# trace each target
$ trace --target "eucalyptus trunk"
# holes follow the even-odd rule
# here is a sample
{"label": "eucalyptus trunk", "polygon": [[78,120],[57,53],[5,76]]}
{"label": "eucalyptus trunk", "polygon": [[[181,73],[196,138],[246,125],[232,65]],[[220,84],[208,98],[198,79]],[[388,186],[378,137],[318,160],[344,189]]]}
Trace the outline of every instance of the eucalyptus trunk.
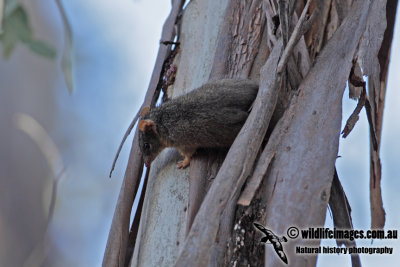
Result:
{"label": "eucalyptus trunk", "polygon": [[[136,132],[128,165],[108,241],[103,266],[275,266],[283,264],[271,245],[261,246],[259,242],[261,235],[253,226],[253,222],[260,222],[279,236],[285,236],[289,227],[323,227],[328,203],[332,210],[336,228],[352,228],[349,206],[335,170],[342,116],[342,97],[348,81],[352,97],[359,100],[360,109],[365,105],[370,118],[371,142],[371,191],[372,228],[383,228],[385,219],[380,188],[380,171],[379,148],[388,63],[397,1],[369,1],[333,0],[329,1],[229,0],[192,0],[182,10],[184,1],[174,0],[172,4],[172,11],[165,24],[156,65],[143,106],[155,104],[162,89],[165,97],[174,98],[196,88],[209,81],[225,78],[246,78],[259,81],[260,89],[247,120],[229,151],[200,149],[192,159],[190,167],[184,170],[175,169],[180,156],[175,149],[166,149],[155,160],[146,174],[138,209],[129,233],[129,221],[134,195],[137,191],[143,168]],[[299,255],[295,253],[295,246],[319,246],[319,240],[308,243],[301,239],[294,239],[283,245],[290,266],[315,266],[317,255]],[[348,124],[345,133],[349,134],[358,117],[358,110]],[[362,74],[368,76],[368,95]],[[353,265],[360,265],[358,257],[352,256]],[[345,246],[356,245],[346,241]]]}

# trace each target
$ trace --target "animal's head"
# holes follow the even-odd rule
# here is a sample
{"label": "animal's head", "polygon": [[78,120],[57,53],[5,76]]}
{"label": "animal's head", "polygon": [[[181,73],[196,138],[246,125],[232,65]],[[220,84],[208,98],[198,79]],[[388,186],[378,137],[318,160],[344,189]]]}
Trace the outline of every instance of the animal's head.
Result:
{"label": "animal's head", "polygon": [[[138,126],[139,128],[139,144],[143,157],[146,167],[149,167],[151,162],[154,160],[157,155],[161,152],[164,147],[160,139],[155,122],[151,119],[141,119]],[[150,107],[144,107],[141,113],[142,118],[149,112]]]}

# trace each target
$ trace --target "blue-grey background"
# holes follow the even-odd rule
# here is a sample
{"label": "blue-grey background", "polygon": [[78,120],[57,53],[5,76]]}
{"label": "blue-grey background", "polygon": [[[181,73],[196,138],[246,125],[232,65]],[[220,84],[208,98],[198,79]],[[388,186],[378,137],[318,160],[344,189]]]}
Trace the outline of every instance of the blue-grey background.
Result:
{"label": "blue-grey background", "polygon": [[[35,35],[51,44],[57,49],[58,59],[53,61],[41,58],[19,45],[8,61],[0,58],[0,126],[8,125],[9,119],[16,111],[29,113],[42,124],[59,148],[66,168],[65,174],[59,184],[54,218],[50,225],[47,251],[51,258],[45,262],[52,266],[100,266],[113,213],[127,160],[131,139],[127,140],[111,180],[108,175],[115,152],[126,129],[141,104],[148,84],[158,48],[162,25],[170,10],[170,0],[119,0],[115,1],[97,0],[80,1],[76,0],[63,1],[73,31],[75,90],[71,95],[66,88],[60,66],[60,58],[64,43],[64,29],[55,1],[32,0],[22,1],[28,10]],[[400,126],[398,118],[400,111],[400,76],[398,72],[400,61],[400,29],[398,21],[395,30],[387,91],[381,150],[383,203],[387,214],[386,229],[400,229],[400,215],[398,211],[400,181],[399,177],[400,169]],[[355,229],[368,229],[370,224],[369,195],[369,147],[368,124],[363,110],[360,119],[355,128],[348,138],[340,140],[339,157],[337,161],[338,173],[351,204],[353,221]],[[400,241],[359,242],[358,245],[394,247],[394,255],[361,255],[363,266],[377,266],[394,265],[400,258]],[[17,138],[24,138],[17,133],[8,135],[2,149],[11,151],[15,158],[8,159],[11,166],[23,157]],[[318,259],[318,266],[350,266],[350,256],[322,255]],[[17,175],[36,183],[32,178],[12,171],[2,172],[1,180],[6,186],[18,180]],[[343,116],[344,122],[354,109],[356,102],[348,99],[346,91],[344,97]],[[48,194],[43,193],[43,210],[47,210]],[[332,226],[331,217],[327,212],[327,225]],[[335,245],[333,241],[323,241],[323,245]],[[45,188],[49,182],[42,182]],[[10,186],[7,190],[16,189]]]}

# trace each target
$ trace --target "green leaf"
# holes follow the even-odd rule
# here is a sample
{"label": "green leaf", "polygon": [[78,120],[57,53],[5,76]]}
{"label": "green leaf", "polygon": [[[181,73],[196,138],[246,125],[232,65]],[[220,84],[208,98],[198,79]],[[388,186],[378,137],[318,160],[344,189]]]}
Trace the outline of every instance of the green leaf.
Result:
{"label": "green leaf", "polygon": [[4,10],[5,0],[0,0],[0,34],[2,34],[3,30],[3,22]]}
{"label": "green leaf", "polygon": [[6,59],[8,59],[15,47],[17,43],[18,39],[18,37],[11,31],[7,31],[5,27],[4,30],[5,28],[4,32],[0,35],[0,39],[3,45],[3,57]]}
{"label": "green leaf", "polygon": [[39,55],[49,58],[53,59],[56,55],[56,50],[45,43],[41,41],[37,40],[30,40],[30,41],[28,44],[28,45],[31,50],[32,51]]}
{"label": "green leaf", "polygon": [[54,48],[47,44],[39,40],[34,39],[31,28],[29,24],[28,16],[25,10],[19,3],[17,0],[7,0],[5,8],[4,27],[4,32],[0,36],[0,40],[3,44],[3,55],[7,60],[14,49],[18,41],[22,42],[24,44],[32,51],[39,55],[49,58],[53,58],[56,56],[56,52]]}
{"label": "green leaf", "polygon": [[4,17],[8,17],[11,13],[13,13],[15,9],[19,7],[20,5],[18,1],[19,0],[6,0],[5,2],[4,13]]}
{"label": "green leaf", "polygon": [[20,6],[10,15],[10,16],[6,18],[6,23],[10,24],[11,30],[13,30],[20,40],[25,43],[29,43],[31,41],[32,37],[32,32],[30,27],[28,21],[27,15],[24,9]]}
{"label": "green leaf", "polygon": [[0,41],[2,42],[3,46],[3,57],[7,60],[15,48],[18,40],[18,37],[15,33],[8,20],[9,17],[4,19],[3,30],[3,31],[0,35]]}

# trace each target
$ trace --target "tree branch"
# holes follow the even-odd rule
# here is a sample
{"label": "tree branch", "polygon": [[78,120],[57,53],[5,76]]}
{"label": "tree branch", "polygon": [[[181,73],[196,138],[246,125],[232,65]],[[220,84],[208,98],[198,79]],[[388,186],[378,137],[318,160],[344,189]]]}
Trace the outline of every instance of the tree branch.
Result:
{"label": "tree branch", "polygon": [[[294,47],[297,43],[300,38],[304,33],[303,27],[306,20],[306,15],[309,7],[312,0],[307,0],[307,2],[297,23],[289,40],[287,44],[280,60],[278,64],[277,71],[278,73],[282,73],[292,52]],[[313,18],[317,17],[315,15]],[[317,10],[313,11],[316,12]]]}
{"label": "tree branch", "polygon": [[124,135],[124,136],[119,146],[116,154],[113,161],[112,166],[109,175],[110,179],[111,178],[113,170],[115,169],[115,166],[118,159],[119,155],[126,140],[129,135],[130,134],[138,119],[139,118],[140,110],[139,110],[130,124]]}

